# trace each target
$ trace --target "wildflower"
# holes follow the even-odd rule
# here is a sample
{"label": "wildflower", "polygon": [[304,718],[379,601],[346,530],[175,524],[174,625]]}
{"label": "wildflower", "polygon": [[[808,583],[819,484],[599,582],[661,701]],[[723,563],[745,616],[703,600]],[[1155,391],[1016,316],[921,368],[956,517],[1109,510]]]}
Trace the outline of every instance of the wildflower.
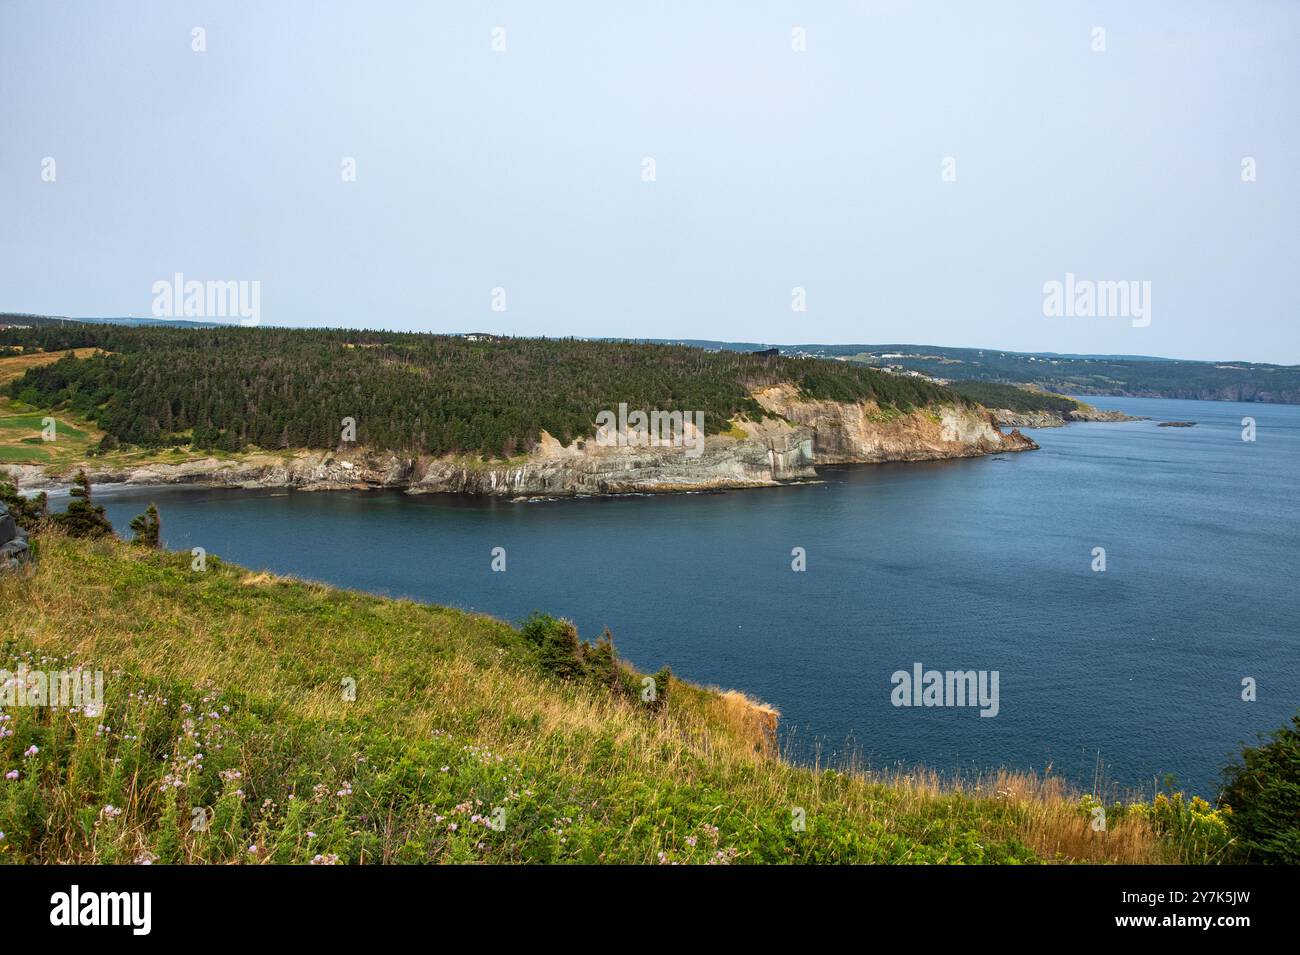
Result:
{"label": "wildflower", "polygon": [[19,772],[16,770],[11,770],[4,775],[7,780],[19,780]]}
{"label": "wildflower", "polygon": [[23,754],[25,758],[30,757],[35,755],[39,752],[39,748],[35,745],[31,745]]}
{"label": "wildflower", "polygon": [[121,815],[123,810],[108,803],[101,811],[101,814],[108,819],[114,819]]}

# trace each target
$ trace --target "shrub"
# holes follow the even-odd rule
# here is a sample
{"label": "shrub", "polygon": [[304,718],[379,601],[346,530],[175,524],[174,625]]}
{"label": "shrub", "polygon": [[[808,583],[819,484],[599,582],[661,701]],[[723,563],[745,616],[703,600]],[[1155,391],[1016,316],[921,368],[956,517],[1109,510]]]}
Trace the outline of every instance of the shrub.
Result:
{"label": "shrub", "polygon": [[667,695],[671,673],[666,667],[653,675],[655,692],[653,700],[643,700],[642,679],[619,660],[612,636],[607,627],[594,644],[580,640],[576,626],[572,622],[535,611],[520,624],[521,633],[535,652],[535,659],[541,669],[549,675],[568,680],[575,680],[603,688],[616,697],[652,703],[651,710],[661,710]]}
{"label": "shrub", "polygon": [[1230,807],[1229,824],[1247,861],[1293,865],[1300,864],[1300,713],[1290,723],[1269,735],[1268,741],[1260,747],[1243,747],[1240,763],[1228,767],[1220,798],[1222,803]]}
{"label": "shrub", "polygon": [[129,525],[135,536],[132,543],[156,549],[161,548],[160,532],[161,528],[159,512],[154,504],[150,504],[145,513],[139,515],[132,520]]}

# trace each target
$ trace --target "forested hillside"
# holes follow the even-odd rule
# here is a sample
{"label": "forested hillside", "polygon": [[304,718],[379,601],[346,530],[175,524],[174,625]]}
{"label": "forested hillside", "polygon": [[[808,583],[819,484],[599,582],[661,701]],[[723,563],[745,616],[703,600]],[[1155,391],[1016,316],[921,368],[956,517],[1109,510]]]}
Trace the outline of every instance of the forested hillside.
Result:
{"label": "forested hillside", "polygon": [[973,402],[992,408],[1024,412],[1046,411],[1061,414],[1072,412],[1078,409],[1079,403],[1069,398],[1017,386],[994,382],[969,380],[952,382],[950,388]]}
{"label": "forested hillside", "polygon": [[840,400],[873,399],[882,405],[905,408],[966,401],[934,383],[838,362],[701,350],[692,347],[572,340],[497,338],[477,340],[455,336],[332,329],[122,327],[116,325],[62,324],[0,331],[0,345],[52,351],[97,347],[105,352],[33,367],[6,388],[9,396],[34,407],[69,410],[94,421],[106,433],[105,446],[123,443],[149,447],[186,444],[221,450],[336,447],[344,417],[356,420],[356,441],[370,447],[430,454],[469,452],[508,457],[532,448],[543,430],[566,442],[593,433],[596,414],[625,402],[632,408],[705,412],[706,432],[720,432],[734,416],[763,417],[764,411],[748,394],[752,387],[792,381],[809,397]]}

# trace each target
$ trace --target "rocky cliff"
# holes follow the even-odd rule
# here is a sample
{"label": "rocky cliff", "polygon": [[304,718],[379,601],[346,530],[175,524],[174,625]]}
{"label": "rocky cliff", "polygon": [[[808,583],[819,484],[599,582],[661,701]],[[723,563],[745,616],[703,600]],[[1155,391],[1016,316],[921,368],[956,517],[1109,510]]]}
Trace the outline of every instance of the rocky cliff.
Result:
{"label": "rocky cliff", "polygon": [[[754,393],[771,418],[737,422],[728,434],[708,435],[700,455],[692,457],[682,447],[604,447],[589,439],[565,445],[546,434],[530,453],[504,462],[467,457],[409,457],[357,447],[286,454],[254,452],[231,459],[201,458],[174,464],[155,463],[129,469],[97,467],[93,460],[82,465],[94,483],[181,484],[240,487],[291,487],[308,490],[402,487],[409,493],[464,493],[501,496],[549,496],[671,492],[766,486],[815,479],[815,465],[954,458],[1037,448],[1036,444],[1016,431],[1001,434],[988,411],[959,405],[904,412],[862,402],[811,401],[801,398],[792,386],[779,386]],[[10,472],[21,488],[32,489],[64,485],[77,468],[54,476],[35,466],[10,466]]]}
{"label": "rocky cliff", "polygon": [[1016,431],[1003,435],[989,411],[978,407],[947,405],[904,413],[892,408],[883,408],[871,402],[835,402],[803,399],[792,386],[783,385],[755,391],[754,397],[768,411],[810,434],[815,464],[871,463],[969,457],[995,453],[1036,449],[1038,444]]}

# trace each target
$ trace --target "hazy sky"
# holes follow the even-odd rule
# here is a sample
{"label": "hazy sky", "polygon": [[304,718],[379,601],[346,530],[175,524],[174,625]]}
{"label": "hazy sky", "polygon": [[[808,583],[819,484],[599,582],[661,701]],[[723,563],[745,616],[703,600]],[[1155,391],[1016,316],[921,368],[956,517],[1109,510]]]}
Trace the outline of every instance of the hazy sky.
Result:
{"label": "hazy sky", "polygon": [[[788,342],[897,342],[1300,362],[1300,4],[1293,2],[675,2],[33,2],[0,0],[0,309],[77,316],[151,314],[153,282],[172,278],[260,281],[262,322],[584,336],[681,337]],[[1070,272],[1083,280],[1151,282],[1150,325],[1120,317],[1045,317],[1043,285]],[[807,312],[792,311],[792,288],[806,289]],[[1258,181],[1242,182],[1242,158],[1253,157]],[[504,287],[506,311],[492,310],[492,289]],[[344,157],[355,159],[356,181],[343,181]],[[806,51],[794,50],[794,27],[806,30]],[[206,52],[194,51],[194,27],[205,30]],[[654,158],[655,182],[643,181],[644,158]],[[945,157],[954,158],[956,181],[943,180]],[[504,28],[505,52],[493,51],[495,27]]]}

